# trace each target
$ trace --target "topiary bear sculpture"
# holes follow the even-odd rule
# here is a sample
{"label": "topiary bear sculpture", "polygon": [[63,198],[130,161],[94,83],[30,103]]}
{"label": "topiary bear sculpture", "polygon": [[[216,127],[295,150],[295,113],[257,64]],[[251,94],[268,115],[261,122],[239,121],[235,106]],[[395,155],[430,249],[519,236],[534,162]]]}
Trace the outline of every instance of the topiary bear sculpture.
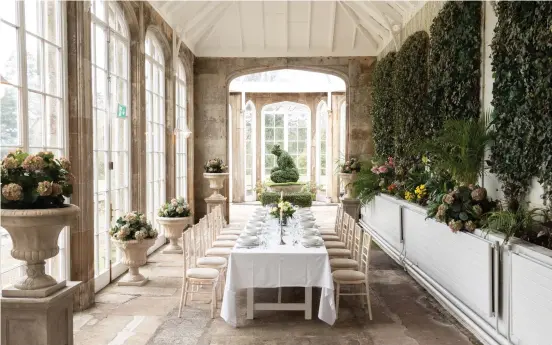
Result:
{"label": "topiary bear sculpture", "polygon": [[276,156],[277,156],[277,166],[272,168],[270,177],[272,182],[276,183],[297,182],[299,178],[299,172],[292,157],[285,151],[281,149],[279,145],[275,145],[270,152]]}

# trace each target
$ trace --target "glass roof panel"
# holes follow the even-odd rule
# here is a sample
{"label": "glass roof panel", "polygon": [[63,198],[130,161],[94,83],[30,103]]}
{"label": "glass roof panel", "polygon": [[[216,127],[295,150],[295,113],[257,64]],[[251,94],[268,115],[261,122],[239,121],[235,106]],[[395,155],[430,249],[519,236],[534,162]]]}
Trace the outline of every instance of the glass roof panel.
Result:
{"label": "glass roof panel", "polygon": [[283,70],[268,71],[245,75],[232,80],[229,87],[230,92],[302,92],[345,92],[346,84],[341,78],[329,74],[314,72],[291,69],[281,69]]}

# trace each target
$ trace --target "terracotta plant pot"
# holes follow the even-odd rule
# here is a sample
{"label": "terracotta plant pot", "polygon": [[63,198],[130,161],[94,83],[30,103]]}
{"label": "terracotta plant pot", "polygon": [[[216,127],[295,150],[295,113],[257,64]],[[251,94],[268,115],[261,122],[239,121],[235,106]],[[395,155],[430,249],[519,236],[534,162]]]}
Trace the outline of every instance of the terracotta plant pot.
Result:
{"label": "terracotta plant pot", "polygon": [[178,241],[182,236],[183,231],[187,225],[192,225],[192,217],[157,217],[158,224],[162,226],[164,230],[165,237],[169,239],[170,243],[163,251],[163,253],[168,254],[179,254],[183,253],[183,249],[179,246]]}
{"label": "terracotta plant pot", "polygon": [[138,240],[122,241],[116,240],[112,238],[111,240],[123,253],[122,263],[129,267],[129,274],[119,281],[117,285],[124,286],[143,286],[149,279],[139,273],[139,267],[147,263],[147,250],[155,243],[156,239],[146,239],[139,241]]}
{"label": "terracotta plant pot", "polygon": [[339,173],[339,176],[341,180],[342,185],[345,190],[345,194],[342,199],[352,199],[354,198],[353,189],[353,183],[356,179],[356,173]]}
{"label": "terracotta plant pot", "polygon": [[14,284],[15,288],[22,290],[37,290],[49,288],[58,285],[56,279],[45,273],[45,260],[54,257],[59,253],[58,238],[60,233],[64,227],[71,224],[76,218],[80,211],[79,207],[72,205],[66,205],[68,207],[47,209],[22,209],[18,210],[6,209],[1,209],[1,219],[2,225],[7,231],[12,239],[13,245],[11,252],[12,257],[26,262],[26,275]]}
{"label": "terracotta plant pot", "polygon": [[229,173],[204,173],[203,175],[205,179],[209,180],[209,187],[214,190],[213,194],[209,197],[212,198],[223,198],[223,197],[219,192],[219,190],[223,188],[224,181],[229,175]]}

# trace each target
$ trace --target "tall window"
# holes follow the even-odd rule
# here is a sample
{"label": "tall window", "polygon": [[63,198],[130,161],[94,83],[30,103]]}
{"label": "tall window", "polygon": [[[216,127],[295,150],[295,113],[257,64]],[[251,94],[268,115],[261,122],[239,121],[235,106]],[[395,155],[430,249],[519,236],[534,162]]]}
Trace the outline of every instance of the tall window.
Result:
{"label": "tall window", "polygon": [[317,130],[316,128],[317,135],[316,139],[317,151],[316,162],[317,172],[316,181],[320,187],[320,193],[325,194],[327,187],[328,168],[329,166],[327,161],[328,155],[328,140],[327,142],[328,134],[328,108],[325,101],[321,101],[318,106],[316,115],[317,123]]}
{"label": "tall window", "polygon": [[[181,196],[188,199],[187,190],[187,151],[186,138],[182,133],[176,135],[176,190],[177,196]],[[184,65],[178,60],[176,78],[176,122],[177,128],[183,128],[187,127],[187,100],[186,77]]]}
{"label": "tall window", "polygon": [[[165,77],[164,64],[165,60],[163,52],[159,42],[151,32],[147,32],[145,44],[146,54],[145,70],[146,80],[146,120],[147,124],[146,135],[146,166],[147,168],[146,179],[147,218],[154,224],[156,211],[165,201],[166,184],[165,161]],[[161,237],[159,241],[164,241]]]}
{"label": "tall window", "polygon": [[[65,143],[66,137],[65,95],[64,36],[64,1],[43,1],[29,0],[25,1],[1,0],[0,29],[1,44],[0,53],[0,153],[2,157],[17,148],[30,152],[51,151],[56,155],[65,156],[67,152]],[[19,277],[25,274],[21,261],[15,260],[10,255],[12,244],[9,236],[5,230],[0,228],[1,281],[4,286],[14,283]],[[66,262],[66,230],[59,238],[60,254],[54,258],[48,260],[46,268],[48,273],[59,279],[65,279],[67,270]]]}
{"label": "tall window", "polygon": [[244,117],[245,158],[245,197],[247,201],[253,201],[256,199],[255,186],[256,182],[255,155],[255,124],[256,112],[253,103],[249,101],[245,106]]}
{"label": "tall window", "polygon": [[[130,148],[129,54],[129,31],[122,11],[116,2],[97,0],[92,3],[91,51],[93,106],[94,196],[95,256],[95,273],[97,290],[109,283],[109,279],[123,272],[120,263],[121,255],[120,251],[112,249],[109,239],[109,230],[117,218],[130,210]],[[118,267],[114,270],[114,265]]]}
{"label": "tall window", "polygon": [[310,111],[306,105],[290,102],[281,102],[265,106],[262,110],[262,132],[264,133],[262,147],[262,163],[264,174],[263,179],[269,177],[271,168],[276,166],[276,158],[271,152],[272,148],[275,144],[279,144],[283,149],[287,151],[294,160],[299,170],[300,176],[300,180],[307,181],[310,177],[310,152],[308,143],[310,139],[310,126],[311,116]]}

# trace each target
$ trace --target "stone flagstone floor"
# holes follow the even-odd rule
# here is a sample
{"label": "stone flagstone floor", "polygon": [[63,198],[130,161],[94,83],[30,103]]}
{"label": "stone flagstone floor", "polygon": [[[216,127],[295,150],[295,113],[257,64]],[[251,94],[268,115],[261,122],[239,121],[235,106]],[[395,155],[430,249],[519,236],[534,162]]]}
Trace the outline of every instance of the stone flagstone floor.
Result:
{"label": "stone flagstone floor", "polygon": [[[373,311],[373,322],[369,319],[354,297],[342,299],[339,316],[335,325],[331,327],[316,319],[305,321],[301,312],[256,312],[256,320],[245,320],[245,295],[240,296],[240,328],[234,328],[228,325],[218,316],[214,319],[209,318],[209,307],[207,297],[199,296],[185,308],[182,318],[177,317],[182,275],[182,255],[156,253],[148,258],[148,262],[140,271],[152,280],[142,287],[120,287],[112,283],[97,295],[95,307],[74,315],[74,345],[283,345],[462,345],[479,344],[470,333],[459,325],[451,316],[390,258],[378,248],[374,246],[371,265],[371,296]],[[318,222],[331,226],[335,218],[336,206],[315,206],[313,210]],[[233,205],[231,209],[232,222],[244,222],[254,205]],[[303,300],[303,289],[284,289],[283,301]],[[258,290],[256,299],[273,301],[277,298],[276,291],[271,289]],[[315,297],[313,315],[317,315],[317,301]]]}

